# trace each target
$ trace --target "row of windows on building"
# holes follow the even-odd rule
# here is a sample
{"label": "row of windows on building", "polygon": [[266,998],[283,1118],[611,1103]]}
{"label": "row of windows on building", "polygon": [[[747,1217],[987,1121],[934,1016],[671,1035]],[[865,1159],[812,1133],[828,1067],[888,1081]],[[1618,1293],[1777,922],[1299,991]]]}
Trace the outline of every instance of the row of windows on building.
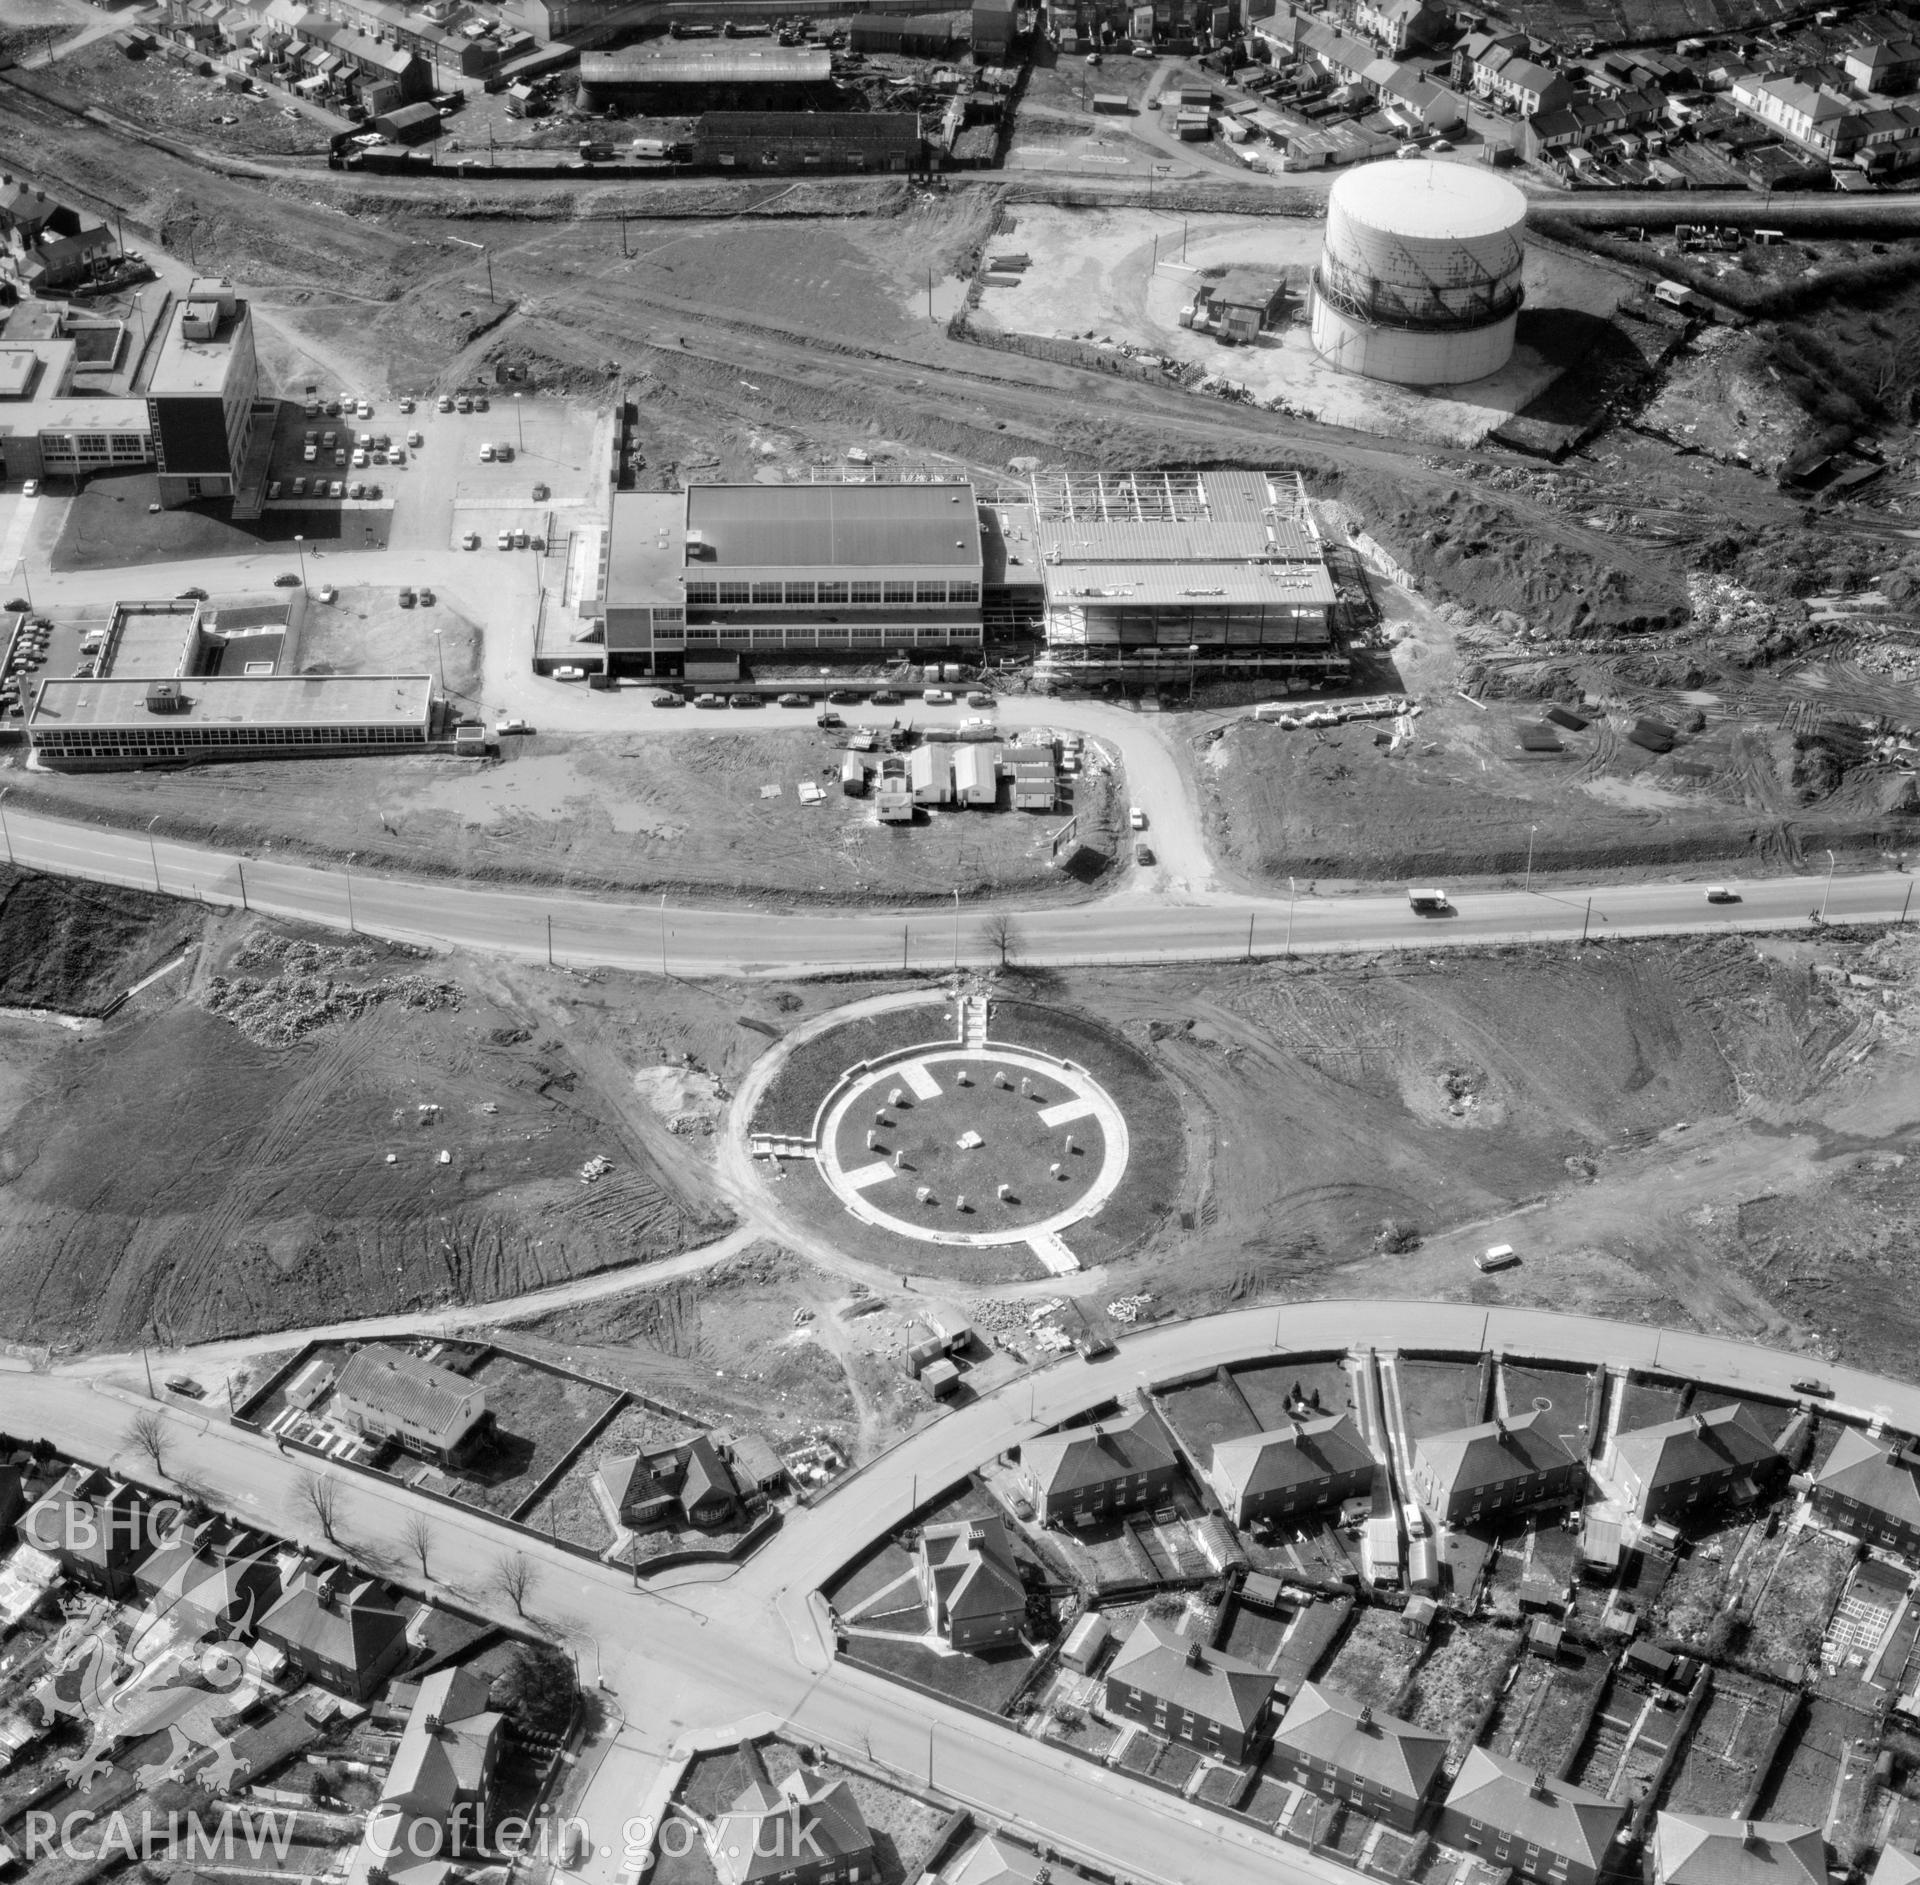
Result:
{"label": "row of windows on building", "polygon": [[814,581],[688,581],[685,586],[688,606],[826,606],[917,605],[979,602],[982,594],[978,582],[940,582],[893,580]]}
{"label": "row of windows on building", "polygon": [[657,646],[668,647],[680,644],[741,644],[807,646],[920,642],[944,646],[962,640],[977,642],[981,638],[978,624],[956,622],[945,624],[821,624],[772,628],[722,627],[693,627],[682,630],[656,627],[652,638]]}
{"label": "row of windows on building", "polygon": [[151,441],[145,433],[96,433],[66,434],[43,432],[40,437],[42,461],[45,466],[100,463],[148,463],[152,457]]}
{"label": "row of windows on building", "polygon": [[193,747],[222,746],[254,747],[425,744],[426,730],[420,725],[355,727],[184,727],[167,731],[142,729],[35,730],[33,738],[39,750],[77,757],[132,755],[158,757]]}

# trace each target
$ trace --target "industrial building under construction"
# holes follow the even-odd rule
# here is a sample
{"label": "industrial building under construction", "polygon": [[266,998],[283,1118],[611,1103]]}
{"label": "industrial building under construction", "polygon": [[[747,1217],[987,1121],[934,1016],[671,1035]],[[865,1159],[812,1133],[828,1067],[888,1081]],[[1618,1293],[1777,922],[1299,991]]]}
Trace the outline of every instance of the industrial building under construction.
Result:
{"label": "industrial building under construction", "polygon": [[1259,471],[1147,471],[1121,474],[1043,474],[985,501],[971,483],[695,485],[680,493],[620,493],[599,543],[586,554],[573,612],[585,629],[573,639],[542,636],[535,661],[677,678],[722,662],[836,654],[858,661],[938,655],[979,661],[990,646],[1012,654],[1021,640],[1042,639],[1042,671],[1084,680],[1290,673],[1313,679],[1343,676],[1349,664],[1336,636],[1341,598],[1298,477]]}

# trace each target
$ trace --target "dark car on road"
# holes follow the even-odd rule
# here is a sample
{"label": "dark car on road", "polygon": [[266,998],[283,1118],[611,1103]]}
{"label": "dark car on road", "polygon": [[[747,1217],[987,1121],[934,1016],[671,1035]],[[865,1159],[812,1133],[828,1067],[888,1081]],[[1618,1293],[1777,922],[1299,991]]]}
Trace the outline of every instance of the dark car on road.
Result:
{"label": "dark car on road", "polygon": [[187,588],[179,593],[178,599],[199,600],[208,600],[208,593],[204,588],[195,586]]}
{"label": "dark car on road", "polygon": [[808,696],[799,693],[787,692],[778,696],[777,703],[781,708],[804,708],[811,704]]}
{"label": "dark car on road", "polygon": [[729,696],[728,704],[735,709],[750,709],[763,707],[766,703],[764,697],[758,694],[743,692],[735,692]]}
{"label": "dark car on road", "polygon": [[288,587],[299,586],[300,578],[296,572],[282,572],[274,578],[274,585],[278,587]]}
{"label": "dark car on road", "polygon": [[676,693],[666,692],[658,692],[651,697],[651,705],[655,708],[679,708],[685,705],[684,697]]}
{"label": "dark car on road", "polygon": [[903,695],[893,689],[878,689],[873,694],[870,699],[874,705],[889,705],[900,704],[903,699]]}

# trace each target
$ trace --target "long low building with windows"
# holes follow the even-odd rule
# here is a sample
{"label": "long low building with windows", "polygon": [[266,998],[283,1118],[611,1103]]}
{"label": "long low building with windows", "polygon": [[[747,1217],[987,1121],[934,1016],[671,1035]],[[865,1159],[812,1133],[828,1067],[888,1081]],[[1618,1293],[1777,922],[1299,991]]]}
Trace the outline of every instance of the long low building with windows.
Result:
{"label": "long low building with windows", "polygon": [[602,552],[599,582],[607,662],[614,672],[680,674],[688,661],[714,654],[778,658],[787,651],[842,650],[872,658],[897,651],[977,653],[982,643],[982,541],[976,496],[971,484],[822,484],[798,485],[695,485],[683,494],[618,493]]}
{"label": "long low building with windows", "polygon": [[37,762],[57,769],[105,769],[204,761],[375,754],[427,747],[433,735],[434,698],[431,677],[424,675],[228,676],[163,680],[144,678],[54,678],[42,682],[26,722],[27,739]]}

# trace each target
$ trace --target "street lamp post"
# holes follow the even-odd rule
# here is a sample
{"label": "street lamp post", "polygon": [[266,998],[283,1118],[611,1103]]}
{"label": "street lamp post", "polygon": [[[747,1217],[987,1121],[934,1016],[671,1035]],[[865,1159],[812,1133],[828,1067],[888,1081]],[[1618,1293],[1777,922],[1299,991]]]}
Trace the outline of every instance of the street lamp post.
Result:
{"label": "street lamp post", "polygon": [[148,837],[154,880],[154,887],[156,894],[161,892],[161,878],[157,855],[157,846],[154,839],[153,830],[159,814],[149,821]]}
{"label": "street lamp post", "polygon": [[1828,905],[1836,863],[1835,851],[1829,847],[1826,853],[1829,859],[1829,869],[1824,885],[1819,914],[1822,921],[1826,920]]}
{"label": "street lamp post", "polygon": [[953,965],[956,978],[960,965],[960,894],[957,887],[953,891],[954,901],[954,952]]}
{"label": "street lamp post", "polygon": [[517,449],[524,456],[523,394],[516,390],[513,395],[516,419]]}
{"label": "street lamp post", "polygon": [[1198,644],[1190,644],[1187,651],[1189,659],[1189,701],[1190,707],[1194,698],[1197,666],[1197,657],[1200,650]]}
{"label": "street lamp post", "polygon": [[1287,959],[1291,961],[1294,917],[1296,901],[1295,878],[1289,875],[1289,905],[1285,952]]}
{"label": "street lamp post", "polygon": [[1531,870],[1535,835],[1538,828],[1536,824],[1529,827],[1529,837],[1526,862],[1524,888],[1530,892]]}
{"label": "street lamp post", "polygon": [[30,583],[30,575],[25,557],[21,556],[17,560],[15,571],[22,581],[25,597],[31,610],[34,606]]}
{"label": "street lamp post", "polygon": [[468,247],[481,253],[485,264],[488,298],[490,303],[495,300],[490,251],[484,244],[468,239],[448,236],[448,240],[456,245]]}
{"label": "street lamp post", "polygon": [[304,593],[307,586],[304,562],[304,534],[296,533],[293,539],[299,563],[299,570],[301,585]]}
{"label": "street lamp post", "polygon": [[8,865],[13,865],[15,861],[10,832],[6,824],[4,809],[4,799],[10,787],[0,788],[0,838],[4,838]]}
{"label": "street lamp post", "polygon": [[434,628],[433,633],[436,645],[436,653],[439,678],[443,696],[447,693],[444,669],[444,650],[442,632],[439,628]]}

